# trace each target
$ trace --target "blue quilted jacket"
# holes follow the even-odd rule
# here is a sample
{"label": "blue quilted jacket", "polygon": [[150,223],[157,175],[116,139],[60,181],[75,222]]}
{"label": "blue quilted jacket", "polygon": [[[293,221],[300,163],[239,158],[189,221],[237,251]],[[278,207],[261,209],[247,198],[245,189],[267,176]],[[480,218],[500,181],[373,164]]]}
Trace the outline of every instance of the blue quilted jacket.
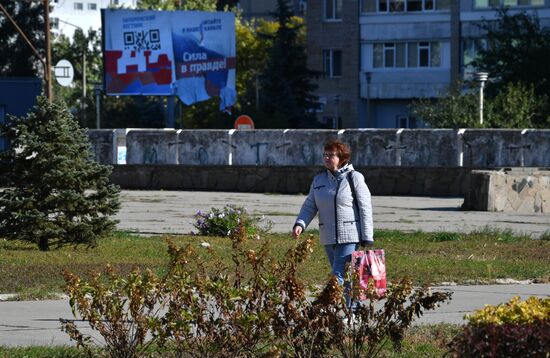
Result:
{"label": "blue quilted jacket", "polygon": [[[373,228],[371,195],[362,174],[354,170],[352,165],[348,164],[334,173],[328,170],[318,174],[314,177],[309,193],[303,204],[295,224],[301,226],[305,229],[319,212],[319,220],[320,242],[324,245],[339,243],[357,243],[362,242],[373,243]],[[350,185],[352,181],[355,189],[355,204],[354,202]],[[349,175],[353,175],[353,181],[348,180]]]}

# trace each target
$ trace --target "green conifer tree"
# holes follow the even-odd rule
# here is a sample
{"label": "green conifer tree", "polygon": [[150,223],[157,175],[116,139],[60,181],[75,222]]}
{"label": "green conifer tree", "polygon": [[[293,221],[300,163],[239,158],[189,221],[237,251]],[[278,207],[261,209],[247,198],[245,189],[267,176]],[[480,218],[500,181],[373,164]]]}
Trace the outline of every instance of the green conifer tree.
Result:
{"label": "green conifer tree", "polygon": [[118,187],[108,182],[111,168],[93,161],[91,155],[91,148],[85,130],[81,129],[65,105],[61,103],[49,103],[45,97],[39,97],[37,105],[27,117],[10,117],[7,124],[3,125],[1,129],[11,145],[10,149],[0,153],[0,168],[7,185],[0,193],[0,237],[10,240],[19,240],[37,243],[40,250],[47,251],[53,246],[58,247],[69,244],[79,244],[94,245],[98,238],[107,234],[113,230],[116,222],[108,217],[119,209]]}
{"label": "green conifer tree", "polygon": [[273,15],[279,25],[276,35],[265,35],[273,41],[266,67],[261,76],[261,86],[260,105],[263,112],[272,116],[275,121],[279,121],[286,128],[304,128],[316,126],[315,118],[312,114],[312,110],[316,108],[318,98],[313,93],[318,86],[311,81],[316,77],[317,73],[307,68],[307,56],[305,46],[299,42],[299,32],[301,25],[294,25],[292,21],[293,14],[287,0],[277,0],[277,10]]}

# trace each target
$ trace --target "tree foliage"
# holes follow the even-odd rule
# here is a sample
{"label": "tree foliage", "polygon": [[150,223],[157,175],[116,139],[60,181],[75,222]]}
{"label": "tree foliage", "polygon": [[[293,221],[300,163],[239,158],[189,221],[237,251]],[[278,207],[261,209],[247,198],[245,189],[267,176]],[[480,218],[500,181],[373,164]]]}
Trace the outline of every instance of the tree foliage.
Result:
{"label": "tree foliage", "polygon": [[546,99],[535,95],[533,86],[516,83],[510,83],[493,97],[485,97],[484,102],[484,120],[483,125],[480,124],[479,111],[479,95],[477,90],[471,91],[472,83],[468,92],[464,90],[465,84],[460,82],[451,87],[442,97],[435,100],[421,99],[413,102],[412,110],[415,115],[420,117],[432,127],[443,128],[524,128],[542,127],[550,125],[550,118],[546,117],[546,122],[541,122],[539,118],[543,117],[542,109],[547,106]]}
{"label": "tree foliage", "polygon": [[[40,60],[25,41],[5,15],[4,13],[0,12],[0,58],[0,76],[11,77],[33,77],[43,73],[43,68]],[[44,47],[45,42],[44,31],[44,12],[43,1],[35,0],[20,1],[6,0],[0,0],[0,2],[9,14],[23,31],[32,44],[44,59]]]}
{"label": "tree foliage", "polygon": [[[66,59],[73,65],[74,71],[74,76],[72,85],[67,87],[60,86],[57,82],[54,82],[54,90],[56,98],[63,99],[67,104],[71,106],[71,111],[79,121],[82,126],[87,127],[93,127],[95,124],[95,110],[94,83],[100,83],[102,80],[102,70],[103,66],[101,52],[101,33],[91,29],[86,34],[78,28],[74,33],[72,40],[64,35],[56,36],[52,43],[52,62],[55,63],[62,59]],[[83,98],[83,73],[84,69],[86,77],[86,97]],[[84,99],[85,103],[84,109],[82,103]],[[85,70],[84,67],[84,56],[85,58]]]}
{"label": "tree foliage", "polygon": [[91,148],[84,130],[80,128],[66,107],[60,103],[49,103],[45,97],[39,97],[38,104],[26,118],[10,117],[8,123],[1,128],[11,145],[10,149],[0,153],[0,164],[7,186],[0,193],[0,237],[10,240],[19,240],[37,243],[40,249],[45,251],[54,245],[80,244],[93,245],[99,237],[109,233],[114,228],[115,222],[108,217],[118,210],[118,188],[109,182],[110,168],[93,161],[91,157]]}
{"label": "tree foliage", "polygon": [[141,9],[156,10],[193,10],[212,11],[216,10],[217,0],[138,0],[137,7]]}
{"label": "tree foliage", "polygon": [[489,92],[496,93],[506,87],[508,83],[521,83],[525,85],[533,85],[535,94],[550,96],[550,68],[547,64],[550,54],[550,29],[541,27],[537,14],[530,15],[524,12],[510,15],[506,8],[498,9],[498,17],[496,21],[485,20],[480,26],[485,31],[488,44],[486,49],[480,51],[479,55],[473,62],[473,66],[490,74],[490,80],[487,86]]}
{"label": "tree foliage", "polygon": [[285,127],[299,128],[313,126],[315,122],[314,116],[310,114],[312,109],[316,108],[316,102],[317,98],[313,93],[317,87],[312,81],[316,73],[307,69],[307,57],[305,45],[300,39],[300,30],[303,24],[297,24],[293,19],[292,14],[287,0],[277,0],[277,11],[273,14],[278,24],[277,32],[273,35],[263,34],[272,40],[267,63],[261,76],[261,93],[260,102],[261,110],[266,114],[270,114],[271,118]]}
{"label": "tree foliage", "polygon": [[458,82],[453,85],[439,98],[434,100],[430,99],[420,99],[413,102],[412,107],[413,114],[421,118],[432,127],[449,128],[473,128],[479,126],[479,118],[478,113],[479,100],[475,93],[462,94],[464,83]]}
{"label": "tree foliage", "polygon": [[[484,103],[484,120],[483,127],[502,128],[548,128],[550,124],[550,107],[547,102],[550,97],[550,68],[547,64],[550,53],[550,30],[542,27],[536,14],[530,15],[524,12],[510,15],[505,7],[498,10],[497,20],[485,20],[479,25],[486,34],[488,45],[486,49],[481,51],[472,64],[476,69],[489,72],[489,80],[486,87]],[[444,127],[459,128],[479,127],[479,108],[478,85],[473,83],[468,84],[460,83],[451,87],[441,98],[434,100],[419,100],[413,103],[413,112],[434,127]]]}

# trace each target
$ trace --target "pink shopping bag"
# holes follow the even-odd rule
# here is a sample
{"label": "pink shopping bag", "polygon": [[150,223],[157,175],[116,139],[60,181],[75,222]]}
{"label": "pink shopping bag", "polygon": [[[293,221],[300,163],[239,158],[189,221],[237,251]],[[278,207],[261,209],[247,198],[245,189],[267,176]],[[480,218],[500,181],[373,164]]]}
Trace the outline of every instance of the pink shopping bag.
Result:
{"label": "pink shopping bag", "polygon": [[387,287],[386,278],[385,253],[383,249],[379,249],[377,250],[360,250],[352,253],[352,272],[356,277],[359,288],[360,299],[363,300],[367,299],[367,292],[369,281],[373,280],[376,295],[379,299],[385,296]]}

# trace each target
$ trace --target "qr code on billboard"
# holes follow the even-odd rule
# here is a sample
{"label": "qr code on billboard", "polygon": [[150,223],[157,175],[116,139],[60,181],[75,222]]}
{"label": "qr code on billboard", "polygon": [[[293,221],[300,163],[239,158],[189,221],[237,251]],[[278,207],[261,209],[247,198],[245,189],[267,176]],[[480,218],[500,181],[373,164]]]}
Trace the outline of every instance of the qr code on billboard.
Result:
{"label": "qr code on billboard", "polygon": [[144,51],[145,50],[161,50],[160,31],[157,29],[152,29],[147,31],[140,31],[124,32],[124,41],[125,49],[128,50]]}

